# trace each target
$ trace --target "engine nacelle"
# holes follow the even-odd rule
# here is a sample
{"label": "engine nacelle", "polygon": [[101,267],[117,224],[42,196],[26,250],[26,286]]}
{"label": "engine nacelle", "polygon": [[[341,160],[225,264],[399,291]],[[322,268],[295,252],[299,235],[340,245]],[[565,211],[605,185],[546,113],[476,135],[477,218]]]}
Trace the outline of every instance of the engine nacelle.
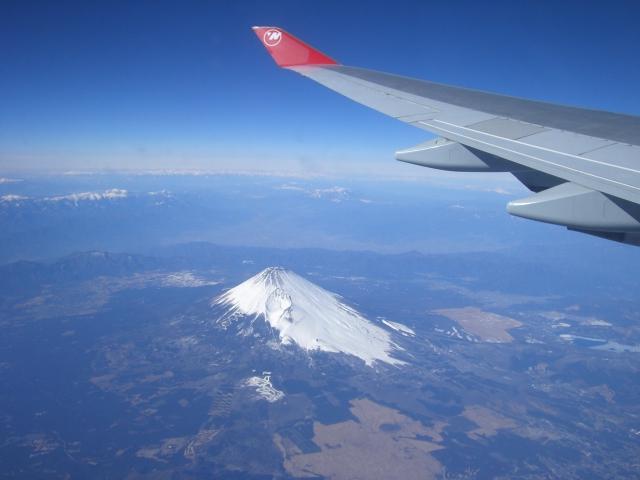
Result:
{"label": "engine nacelle", "polygon": [[[593,234],[597,232],[609,234],[640,231],[640,206],[570,182],[566,182],[526,198],[509,202],[507,209],[509,213],[521,217],[553,224],[564,225],[571,229],[585,231]],[[625,236],[618,235],[623,242],[630,243]]]}
{"label": "engine nacelle", "polygon": [[470,148],[456,142],[451,141],[445,138],[437,138],[433,140],[408,149],[397,151],[394,156],[399,161],[441,170],[467,172],[510,172],[522,170],[523,167],[493,155]]}

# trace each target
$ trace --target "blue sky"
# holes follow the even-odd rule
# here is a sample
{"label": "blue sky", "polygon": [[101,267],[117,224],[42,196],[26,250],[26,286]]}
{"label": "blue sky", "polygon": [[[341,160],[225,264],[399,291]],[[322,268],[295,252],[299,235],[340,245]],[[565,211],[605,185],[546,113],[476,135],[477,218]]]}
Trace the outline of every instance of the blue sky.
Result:
{"label": "blue sky", "polygon": [[181,1],[91,2],[7,1],[0,8],[0,170],[137,169],[247,169],[273,171],[399,173],[418,170],[393,161],[393,151],[426,140],[425,133],[370,111],[300,77],[276,68],[249,28],[253,25],[279,25],[344,63],[426,79],[543,100],[640,115],[640,65],[636,58],[640,39],[640,2],[413,2],[400,0],[392,2],[276,1],[247,2]]}

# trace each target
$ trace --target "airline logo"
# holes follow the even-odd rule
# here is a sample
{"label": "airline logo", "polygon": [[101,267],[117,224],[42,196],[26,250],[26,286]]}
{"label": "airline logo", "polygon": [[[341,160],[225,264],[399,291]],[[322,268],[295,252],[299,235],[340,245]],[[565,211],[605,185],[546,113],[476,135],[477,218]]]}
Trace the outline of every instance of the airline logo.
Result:
{"label": "airline logo", "polygon": [[281,42],[282,38],[282,34],[279,30],[273,29],[269,29],[264,33],[263,40],[266,45],[270,47],[275,47]]}

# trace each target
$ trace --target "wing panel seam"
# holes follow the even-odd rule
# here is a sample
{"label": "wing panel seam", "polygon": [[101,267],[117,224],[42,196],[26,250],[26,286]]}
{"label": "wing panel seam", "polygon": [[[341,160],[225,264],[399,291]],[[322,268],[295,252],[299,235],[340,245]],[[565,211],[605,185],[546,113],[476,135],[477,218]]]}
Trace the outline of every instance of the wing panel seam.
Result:
{"label": "wing panel seam", "polygon": [[512,153],[516,155],[527,157],[535,161],[555,166],[563,170],[569,170],[578,174],[584,175],[605,181],[607,183],[614,183],[623,187],[627,187],[636,191],[640,191],[640,188],[611,179],[587,172],[546,160],[541,159],[538,157],[524,153],[520,151],[514,150],[487,142],[450,130],[423,122],[419,122],[425,126],[467,139],[473,142],[479,143],[501,150]]}
{"label": "wing panel seam", "polygon": [[[510,139],[484,132],[471,129],[470,128],[453,124],[440,120],[434,119],[433,121],[457,128],[472,131],[472,132],[510,142],[517,143],[529,147],[568,157],[575,159],[589,162],[632,172],[640,174],[640,171],[630,168],[608,163],[582,156],[559,151],[545,147],[533,145],[528,143],[522,142],[516,139]],[[418,122],[425,125],[427,124],[423,121]]]}

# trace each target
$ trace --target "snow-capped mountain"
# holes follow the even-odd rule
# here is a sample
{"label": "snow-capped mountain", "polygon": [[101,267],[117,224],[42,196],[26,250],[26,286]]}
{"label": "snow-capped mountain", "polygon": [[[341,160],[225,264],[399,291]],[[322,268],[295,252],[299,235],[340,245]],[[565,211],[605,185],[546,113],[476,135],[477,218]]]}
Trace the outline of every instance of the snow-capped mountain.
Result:
{"label": "snow-capped mountain", "polygon": [[100,192],[85,192],[49,197],[45,198],[46,201],[56,202],[67,201],[75,203],[83,201],[94,201],[119,199],[126,198],[128,194],[127,190],[114,188]]}
{"label": "snow-capped mountain", "polygon": [[308,351],[317,350],[329,352],[340,352],[358,357],[370,366],[377,361],[392,364],[402,364],[403,362],[391,356],[392,351],[401,349],[391,339],[389,332],[373,324],[354,309],[343,303],[341,297],[320,287],[291,271],[271,266],[213,300],[212,305],[226,308],[226,313],[218,320],[218,324],[227,328],[247,317],[253,321],[265,321],[273,329],[278,332],[279,341],[283,344],[295,344]]}

